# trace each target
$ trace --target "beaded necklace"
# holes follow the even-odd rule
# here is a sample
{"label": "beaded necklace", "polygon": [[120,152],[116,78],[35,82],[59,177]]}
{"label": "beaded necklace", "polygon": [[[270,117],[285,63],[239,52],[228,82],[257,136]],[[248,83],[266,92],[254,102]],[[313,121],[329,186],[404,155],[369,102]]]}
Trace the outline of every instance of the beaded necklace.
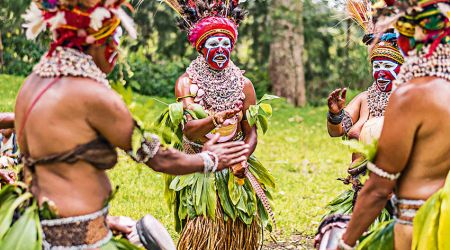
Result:
{"label": "beaded necklace", "polygon": [[245,99],[245,96],[243,92],[244,80],[243,72],[232,62],[230,61],[229,65],[223,70],[219,71],[212,71],[209,67],[203,56],[198,56],[189,66],[186,71],[193,85],[198,85],[198,91],[196,91],[196,96],[195,101],[201,105],[206,109],[214,112],[218,112],[234,108],[237,104]]}
{"label": "beaded necklace", "polygon": [[57,47],[50,56],[44,55],[38,64],[34,66],[33,71],[34,73],[43,78],[54,78],[66,76],[83,77],[90,78],[109,87],[109,83],[104,72],[100,70],[93,60],[91,56],[77,50],[65,47]]}
{"label": "beaded necklace", "polygon": [[369,112],[372,117],[379,117],[384,116],[384,114],[389,98],[391,91],[387,92],[380,91],[376,86],[375,82],[373,85],[368,88],[368,100]]}
{"label": "beaded necklace", "polygon": [[428,76],[433,76],[445,79],[445,80],[450,81],[450,44],[439,44],[436,48],[434,52],[428,58],[427,55],[431,45],[424,46],[420,51],[416,52],[416,50],[410,52],[410,54],[405,61],[401,68],[400,73],[396,81],[394,82],[397,86],[409,81],[414,78]]}

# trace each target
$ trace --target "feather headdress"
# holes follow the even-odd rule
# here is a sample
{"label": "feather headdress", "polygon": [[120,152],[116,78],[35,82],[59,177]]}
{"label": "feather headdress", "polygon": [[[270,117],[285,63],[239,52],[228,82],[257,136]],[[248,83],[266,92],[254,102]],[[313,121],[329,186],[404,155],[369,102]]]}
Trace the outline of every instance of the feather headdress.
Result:
{"label": "feather headdress", "polygon": [[191,44],[198,49],[209,36],[216,33],[224,33],[229,36],[235,43],[238,35],[237,27],[245,17],[247,13],[239,6],[242,1],[236,0],[158,0],[163,3],[164,3],[174,10],[178,14],[177,23],[180,29],[188,32],[188,39]]}
{"label": "feather headdress", "polygon": [[349,17],[350,18],[354,21],[364,30],[366,34],[375,32],[374,31],[374,26],[372,18],[371,0],[347,0],[346,5]]}
{"label": "feather headdress", "polygon": [[42,32],[48,28],[55,33],[55,39],[49,52],[57,46],[65,45],[63,46],[81,48],[85,45],[96,43],[104,43],[109,37],[113,36],[117,28],[121,23],[131,37],[136,38],[137,34],[133,21],[124,10],[123,6],[128,6],[126,0],[33,0],[27,12],[22,16],[25,21],[26,35],[28,39],[34,39]]}

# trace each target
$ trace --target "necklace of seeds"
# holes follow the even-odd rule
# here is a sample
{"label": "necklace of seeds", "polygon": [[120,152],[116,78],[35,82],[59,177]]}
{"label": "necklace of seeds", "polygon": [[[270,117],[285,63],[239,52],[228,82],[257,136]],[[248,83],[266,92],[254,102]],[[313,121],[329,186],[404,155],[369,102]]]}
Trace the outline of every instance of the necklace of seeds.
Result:
{"label": "necklace of seeds", "polygon": [[394,83],[397,86],[409,81],[414,78],[428,76],[432,76],[442,78],[450,82],[450,44],[439,44],[434,51],[431,56],[427,58],[426,55],[429,51],[430,45],[424,46],[421,50],[417,52],[416,50],[410,52],[410,55],[406,58],[405,63],[401,67],[400,73],[397,79]]}
{"label": "necklace of seeds", "polygon": [[391,91],[387,92],[384,92],[377,89],[375,82],[373,85],[368,88],[368,103],[370,115],[373,117],[377,117],[384,116],[384,113],[389,100],[389,97],[391,93]]}
{"label": "necklace of seeds", "polygon": [[57,47],[51,56],[44,55],[38,64],[34,66],[33,71],[34,73],[43,78],[53,78],[66,76],[81,77],[89,78],[101,83],[109,87],[109,83],[104,72],[100,70],[93,60],[91,56],[77,50],[65,47]]}
{"label": "necklace of seeds", "polygon": [[199,56],[189,66],[186,71],[192,83],[198,85],[199,89],[203,90],[204,94],[200,97],[201,99],[200,104],[205,108],[214,112],[218,112],[234,108],[236,104],[243,100],[245,96],[243,92],[244,80],[243,72],[235,65],[230,61],[227,67],[220,71],[212,71],[209,67],[203,56]]}

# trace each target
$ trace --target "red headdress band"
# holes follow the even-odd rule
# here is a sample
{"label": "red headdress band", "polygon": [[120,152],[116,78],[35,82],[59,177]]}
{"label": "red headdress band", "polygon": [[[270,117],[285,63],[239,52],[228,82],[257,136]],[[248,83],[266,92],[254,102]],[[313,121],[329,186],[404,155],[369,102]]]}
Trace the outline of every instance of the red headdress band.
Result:
{"label": "red headdress band", "polygon": [[190,31],[188,35],[188,39],[191,44],[198,50],[201,46],[211,35],[219,33],[223,33],[230,37],[230,38],[234,44],[238,37],[237,27],[232,21],[227,18],[221,17],[207,17],[197,23]]}

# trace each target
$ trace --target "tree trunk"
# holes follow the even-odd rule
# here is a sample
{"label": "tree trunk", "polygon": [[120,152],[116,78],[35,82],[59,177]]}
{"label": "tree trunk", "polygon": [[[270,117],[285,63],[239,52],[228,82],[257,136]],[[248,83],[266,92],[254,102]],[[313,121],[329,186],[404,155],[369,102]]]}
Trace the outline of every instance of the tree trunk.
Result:
{"label": "tree trunk", "polygon": [[291,103],[297,106],[303,106],[306,104],[305,81],[303,62],[304,45],[303,22],[302,18],[303,4],[301,0],[273,0],[271,8],[272,34],[272,41],[270,47],[269,68],[269,72],[272,84],[272,88],[275,94],[286,98]]}

